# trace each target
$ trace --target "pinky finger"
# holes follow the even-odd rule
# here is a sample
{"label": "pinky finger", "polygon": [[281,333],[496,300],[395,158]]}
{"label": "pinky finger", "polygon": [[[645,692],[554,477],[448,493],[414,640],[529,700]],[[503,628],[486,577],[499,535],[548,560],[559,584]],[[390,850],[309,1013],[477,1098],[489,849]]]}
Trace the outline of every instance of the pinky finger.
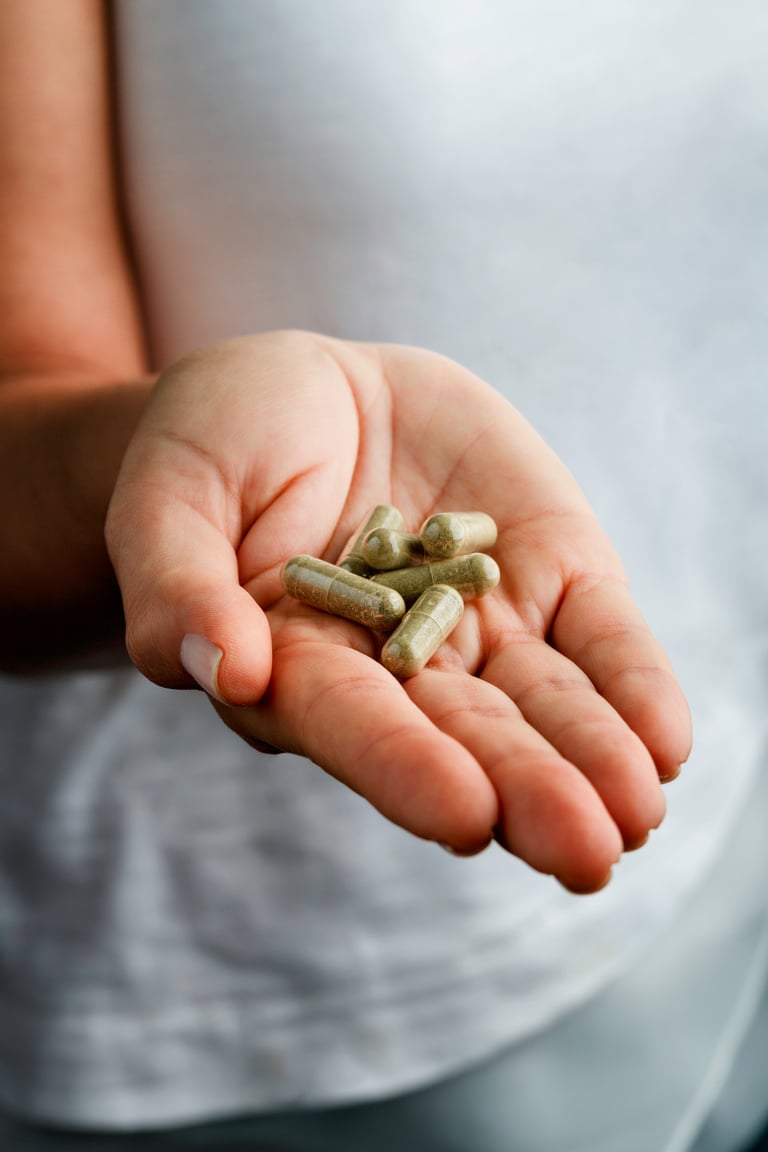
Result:
{"label": "pinky finger", "polygon": [[652,757],[662,780],[673,779],[691,752],[691,720],[687,703],[663,648],[651,633],[626,584],[621,579],[590,576],[571,581],[552,627],[551,639],[557,649],[582,669],[598,691],[642,740]]}

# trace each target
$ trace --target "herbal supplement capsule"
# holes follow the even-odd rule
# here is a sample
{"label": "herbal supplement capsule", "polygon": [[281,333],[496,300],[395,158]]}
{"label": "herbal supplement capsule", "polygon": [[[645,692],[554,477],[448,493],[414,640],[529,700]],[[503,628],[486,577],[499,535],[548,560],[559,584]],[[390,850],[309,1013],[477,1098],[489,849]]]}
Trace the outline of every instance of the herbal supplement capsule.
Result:
{"label": "herbal supplement capsule", "polygon": [[325,561],[306,555],[300,555],[287,560],[281,571],[281,578],[284,589],[290,596],[319,609],[377,630],[391,630],[405,614],[405,604],[400,594],[395,590],[374,585],[371,581]]}
{"label": "herbal supplement capsule", "polygon": [[492,517],[483,512],[449,512],[433,515],[424,522],[420,531],[420,537],[425,550],[428,554],[444,558],[468,553],[490,547],[496,542],[498,533],[496,524]]}
{"label": "herbal supplement capsule", "polygon": [[349,552],[339,562],[339,566],[360,576],[367,576],[371,571],[362,554],[362,542],[366,535],[374,529],[381,527],[390,527],[402,532],[404,528],[404,518],[398,509],[390,505],[376,505],[365,520]]}
{"label": "herbal supplement capsule", "polygon": [[383,571],[406,567],[421,563],[424,559],[424,549],[419,536],[412,533],[404,533],[388,527],[380,527],[369,532],[364,536],[361,547],[362,556],[371,569]]}
{"label": "herbal supplement capsule", "polygon": [[393,675],[403,678],[415,675],[423,668],[461,619],[464,609],[464,601],[456,589],[448,585],[438,584],[424,592],[410,609],[382,648],[381,661]]}
{"label": "herbal supplement capsule", "polygon": [[465,601],[487,594],[498,585],[500,577],[498,565],[491,557],[482,553],[470,554],[375,575],[369,583],[384,585],[398,591],[407,604],[412,604],[428,587],[439,584],[449,584],[458,590]]}

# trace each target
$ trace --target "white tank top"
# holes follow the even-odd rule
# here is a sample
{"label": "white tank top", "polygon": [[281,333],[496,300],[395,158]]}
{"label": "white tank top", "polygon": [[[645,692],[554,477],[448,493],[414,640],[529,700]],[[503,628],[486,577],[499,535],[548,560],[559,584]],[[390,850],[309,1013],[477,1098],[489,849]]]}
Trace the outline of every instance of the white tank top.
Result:
{"label": "white tank top", "polygon": [[0,684],[3,885],[0,891],[0,1010],[14,1037],[13,1058],[0,1047],[5,1104],[53,1119],[79,1123],[149,1125],[246,1110],[372,1097],[426,1083],[535,1033],[594,995],[663,936],[706,875],[748,796],[765,736],[765,550],[752,528],[764,508],[765,330],[756,295],[764,271],[753,231],[766,206],[751,189],[762,160],[749,94],[761,75],[748,36],[724,41],[711,12],[695,53],[688,49],[697,6],[596,2],[587,13],[566,3],[303,3],[298,0],[126,0],[116,3],[117,86],[126,199],[156,368],[215,338],[278,327],[305,327],[344,337],[425,345],[460,359],[518,405],[570,465],[621,552],[640,603],[672,655],[695,710],[697,753],[669,792],[669,817],[642,852],[624,858],[604,892],[579,900],[495,847],[476,859],[461,862],[397,829],[312,764],[292,756],[260,757],[225,730],[200,694],[163,692],[128,669]]}

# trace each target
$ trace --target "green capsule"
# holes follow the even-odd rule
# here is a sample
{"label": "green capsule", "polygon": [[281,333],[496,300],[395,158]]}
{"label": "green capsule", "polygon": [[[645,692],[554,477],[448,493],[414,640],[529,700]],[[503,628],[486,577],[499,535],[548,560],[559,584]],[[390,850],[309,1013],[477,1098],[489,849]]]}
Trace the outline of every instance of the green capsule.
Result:
{"label": "green capsule", "polygon": [[496,541],[498,533],[496,524],[492,517],[483,512],[448,512],[435,514],[427,519],[421,527],[420,537],[425,550],[429,555],[447,558],[491,547]]}
{"label": "green capsule", "polygon": [[500,574],[498,566],[492,558],[482,553],[471,554],[375,575],[369,583],[383,585],[398,591],[407,604],[411,604],[429,587],[439,584],[447,584],[456,588],[465,601],[482,596],[493,590],[499,584]]}
{"label": "green capsule", "polygon": [[412,533],[406,533],[387,527],[380,527],[369,532],[364,536],[361,547],[362,556],[371,569],[378,571],[386,571],[415,565],[424,561],[424,549],[419,536]]}
{"label": "green capsule", "polygon": [[377,630],[392,630],[405,613],[405,602],[396,590],[374,585],[371,581],[325,561],[306,555],[300,555],[287,560],[281,571],[281,581],[286,592],[291,596],[316,608]]}
{"label": "green capsule", "polygon": [[401,678],[411,677],[420,672],[461,619],[464,609],[464,602],[459,592],[449,585],[439,584],[426,590],[409,610],[382,648],[381,661],[392,674]]}
{"label": "green capsule", "polygon": [[371,571],[362,554],[362,544],[366,535],[376,528],[385,527],[393,528],[401,532],[404,528],[404,520],[400,511],[392,505],[376,505],[366,518],[350,550],[339,562],[339,566],[359,576],[368,576]]}

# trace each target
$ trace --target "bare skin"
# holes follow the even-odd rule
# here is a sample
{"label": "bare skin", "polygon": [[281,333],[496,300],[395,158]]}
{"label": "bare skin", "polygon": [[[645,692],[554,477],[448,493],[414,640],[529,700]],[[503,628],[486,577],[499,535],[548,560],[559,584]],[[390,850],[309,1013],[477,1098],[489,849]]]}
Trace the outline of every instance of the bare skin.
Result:
{"label": "bare skin", "polygon": [[103,538],[104,517],[122,455],[151,389],[138,299],[125,244],[111,140],[106,24],[100,1],[6,0],[0,10],[0,448],[0,667],[11,671],[43,669],[119,649],[123,627],[119,596]]}
{"label": "bare skin", "polygon": [[[138,299],[125,246],[110,147],[104,25],[94,0],[7,0],[0,18],[0,45],[26,37],[27,53],[14,51],[11,81],[0,49],[0,152],[13,158],[0,169],[3,300],[11,320],[2,339],[4,427],[0,464],[18,496],[0,505],[0,542],[7,557],[0,593],[9,624],[3,664],[20,665],[31,622],[42,612],[70,622],[36,666],[76,656],[85,630],[106,647],[120,621],[113,593],[120,582],[129,654],[145,676],[170,688],[196,687],[180,656],[184,636],[204,637],[221,656],[199,680],[225,722],[247,741],[306,754],[412,833],[471,853],[495,834],[510,851],[579,892],[601,887],[622,850],[640,843],[664,816],[662,778],[672,777],[689,753],[688,709],[663,652],[651,636],[628,591],[620,563],[568,472],[511,406],[462,367],[423,350],[350,344],[307,333],[270,333],[201,349],[164,372],[155,386],[147,375]],[[380,641],[362,628],[312,611],[281,596],[278,568],[287,557],[303,551],[334,560],[373,503],[397,503],[412,527],[438,509],[479,508],[495,516],[501,536],[493,552],[504,574],[498,592],[468,609],[451,641],[421,674],[401,685],[375,659]],[[41,188],[40,141],[63,189],[61,198]],[[78,91],[62,111],[61,90]]]}
{"label": "bare skin", "polygon": [[[688,753],[688,711],[663,651],[650,634],[628,591],[620,564],[569,472],[513,408],[464,368],[430,352],[400,347],[355,345],[303,333],[270,333],[205,348],[162,376],[127,453],[110,510],[106,534],[126,605],[129,650],[138,667],[153,680],[172,687],[190,683],[178,656],[184,634],[203,635],[223,654],[205,684],[225,722],[246,739],[305,754],[370,800],[383,814],[415,833],[469,852],[486,844],[496,827],[509,850],[578,891],[599,888],[624,847],[638,844],[664,817],[664,799],[658,776],[671,777]],[[494,553],[503,574],[500,590],[468,608],[452,639],[424,671],[402,685],[375,660],[380,642],[362,627],[326,616],[283,596],[278,573],[284,559],[301,551],[336,560],[372,505],[393,502],[413,526],[440,508],[481,508],[495,517],[501,531]]]}

